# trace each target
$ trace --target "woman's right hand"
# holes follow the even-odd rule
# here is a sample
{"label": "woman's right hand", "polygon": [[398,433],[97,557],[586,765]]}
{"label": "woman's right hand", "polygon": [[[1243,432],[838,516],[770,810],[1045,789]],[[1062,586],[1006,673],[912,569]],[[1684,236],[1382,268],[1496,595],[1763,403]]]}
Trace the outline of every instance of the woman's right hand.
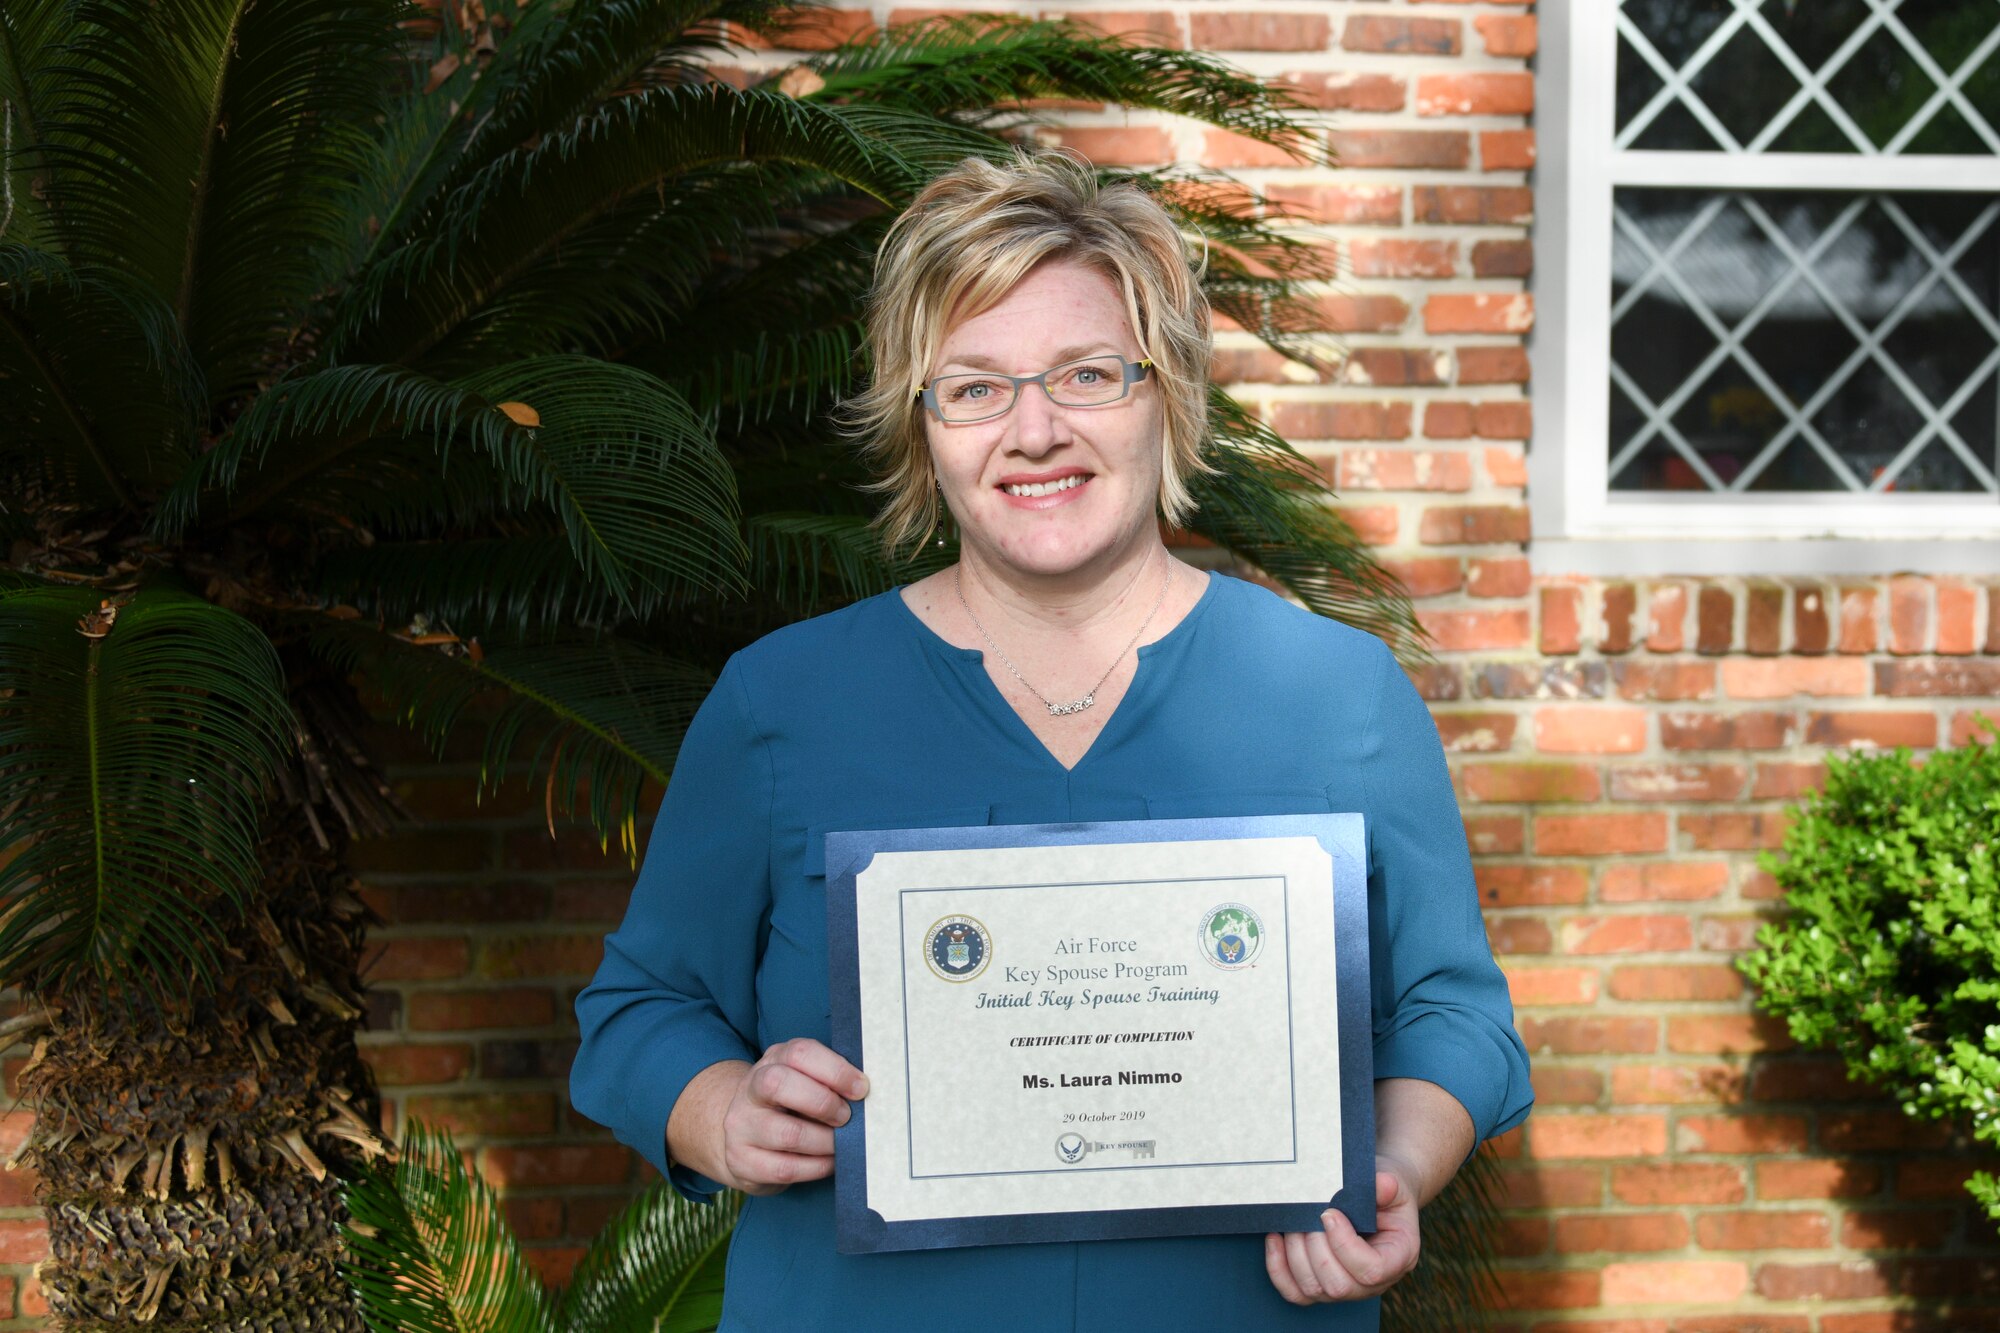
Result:
{"label": "woman's right hand", "polygon": [[866,1097],[867,1078],[844,1058],[814,1039],[797,1038],[771,1046],[741,1077],[722,1117],[722,1157],[732,1185],[750,1195],[774,1194],[795,1183],[825,1178],[833,1173],[834,1131],[851,1117],[850,1101]]}

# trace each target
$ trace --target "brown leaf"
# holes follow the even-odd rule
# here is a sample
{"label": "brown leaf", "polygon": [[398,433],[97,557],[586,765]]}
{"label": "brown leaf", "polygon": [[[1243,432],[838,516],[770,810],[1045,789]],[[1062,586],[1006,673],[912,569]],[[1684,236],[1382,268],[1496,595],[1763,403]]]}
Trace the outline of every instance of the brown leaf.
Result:
{"label": "brown leaf", "polygon": [[797,65],[786,71],[777,84],[778,89],[782,94],[794,98],[802,98],[812,95],[825,87],[826,80],[814,70],[804,65]]}
{"label": "brown leaf", "polygon": [[537,411],[526,403],[515,401],[499,403],[496,407],[517,424],[528,427],[537,427],[542,423]]}
{"label": "brown leaf", "polygon": [[428,93],[433,92],[459,68],[461,60],[456,52],[448,52],[431,66],[427,82],[423,92]]}

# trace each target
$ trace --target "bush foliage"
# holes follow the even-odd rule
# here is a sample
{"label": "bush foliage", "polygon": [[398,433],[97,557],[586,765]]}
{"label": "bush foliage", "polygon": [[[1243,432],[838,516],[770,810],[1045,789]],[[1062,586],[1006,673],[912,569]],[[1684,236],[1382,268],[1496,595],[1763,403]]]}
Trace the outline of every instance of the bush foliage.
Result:
{"label": "bush foliage", "polygon": [[[1984,740],[1936,753],[1919,767],[1905,750],[1832,761],[1824,791],[1808,795],[1786,837],[1782,860],[1767,854],[1763,862],[1784,890],[1789,916],[1759,931],[1758,945],[1739,965],[1761,990],[1760,1007],[1784,1017],[1795,1040],[1840,1052],[1851,1076],[1888,1089],[1911,1117],[1959,1119],[1981,1143],[2000,1147],[2000,742],[1989,720]],[[2000,1180],[1981,1172],[1967,1186],[1991,1217],[2000,1222]]]}

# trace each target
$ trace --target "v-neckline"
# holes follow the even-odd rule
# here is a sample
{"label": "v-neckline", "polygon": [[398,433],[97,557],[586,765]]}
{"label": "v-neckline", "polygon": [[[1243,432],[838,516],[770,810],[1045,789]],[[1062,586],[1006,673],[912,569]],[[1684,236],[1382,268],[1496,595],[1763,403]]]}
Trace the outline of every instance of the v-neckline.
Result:
{"label": "v-neckline", "polygon": [[1135,672],[1123,695],[1093,739],[1073,764],[1065,765],[1014,708],[986,671],[984,650],[954,645],[926,623],[906,601],[901,585],[886,594],[915,629],[920,640],[938,656],[971,669],[988,709],[998,712],[1003,728],[1010,728],[1016,742],[1030,747],[1041,759],[1065,775],[1073,774],[1106,746],[1105,737],[1127,711],[1143,679],[1150,678],[1146,668],[1148,657],[1183,637],[1213,599],[1223,575],[1211,570],[1201,593],[1179,621],[1158,638],[1137,648]]}

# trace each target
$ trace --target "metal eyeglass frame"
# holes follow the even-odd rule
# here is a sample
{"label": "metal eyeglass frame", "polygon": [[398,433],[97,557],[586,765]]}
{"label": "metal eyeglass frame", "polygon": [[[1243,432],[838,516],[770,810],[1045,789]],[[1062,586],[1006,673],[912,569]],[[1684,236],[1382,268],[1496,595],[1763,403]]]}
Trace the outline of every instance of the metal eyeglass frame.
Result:
{"label": "metal eyeglass frame", "polygon": [[[975,372],[996,379],[1009,380],[1014,386],[1013,394],[1005,408],[983,417],[946,421],[936,399],[935,384],[942,379],[956,376],[937,376],[917,387],[917,394],[926,409],[941,423],[954,425],[975,424],[1005,416],[1019,401],[1026,386],[1039,383],[1052,404],[1065,407],[1095,408],[1108,406],[1129,399],[1130,385],[1144,379],[1152,371],[1154,363],[1150,357],[1130,362],[1111,353],[1100,356],[1077,358],[1029,376],[1011,376],[995,372]],[[1119,397],[1092,404],[1065,404],[1057,402],[1049,390],[1047,376],[1080,363],[1116,359],[1124,372]]]}

